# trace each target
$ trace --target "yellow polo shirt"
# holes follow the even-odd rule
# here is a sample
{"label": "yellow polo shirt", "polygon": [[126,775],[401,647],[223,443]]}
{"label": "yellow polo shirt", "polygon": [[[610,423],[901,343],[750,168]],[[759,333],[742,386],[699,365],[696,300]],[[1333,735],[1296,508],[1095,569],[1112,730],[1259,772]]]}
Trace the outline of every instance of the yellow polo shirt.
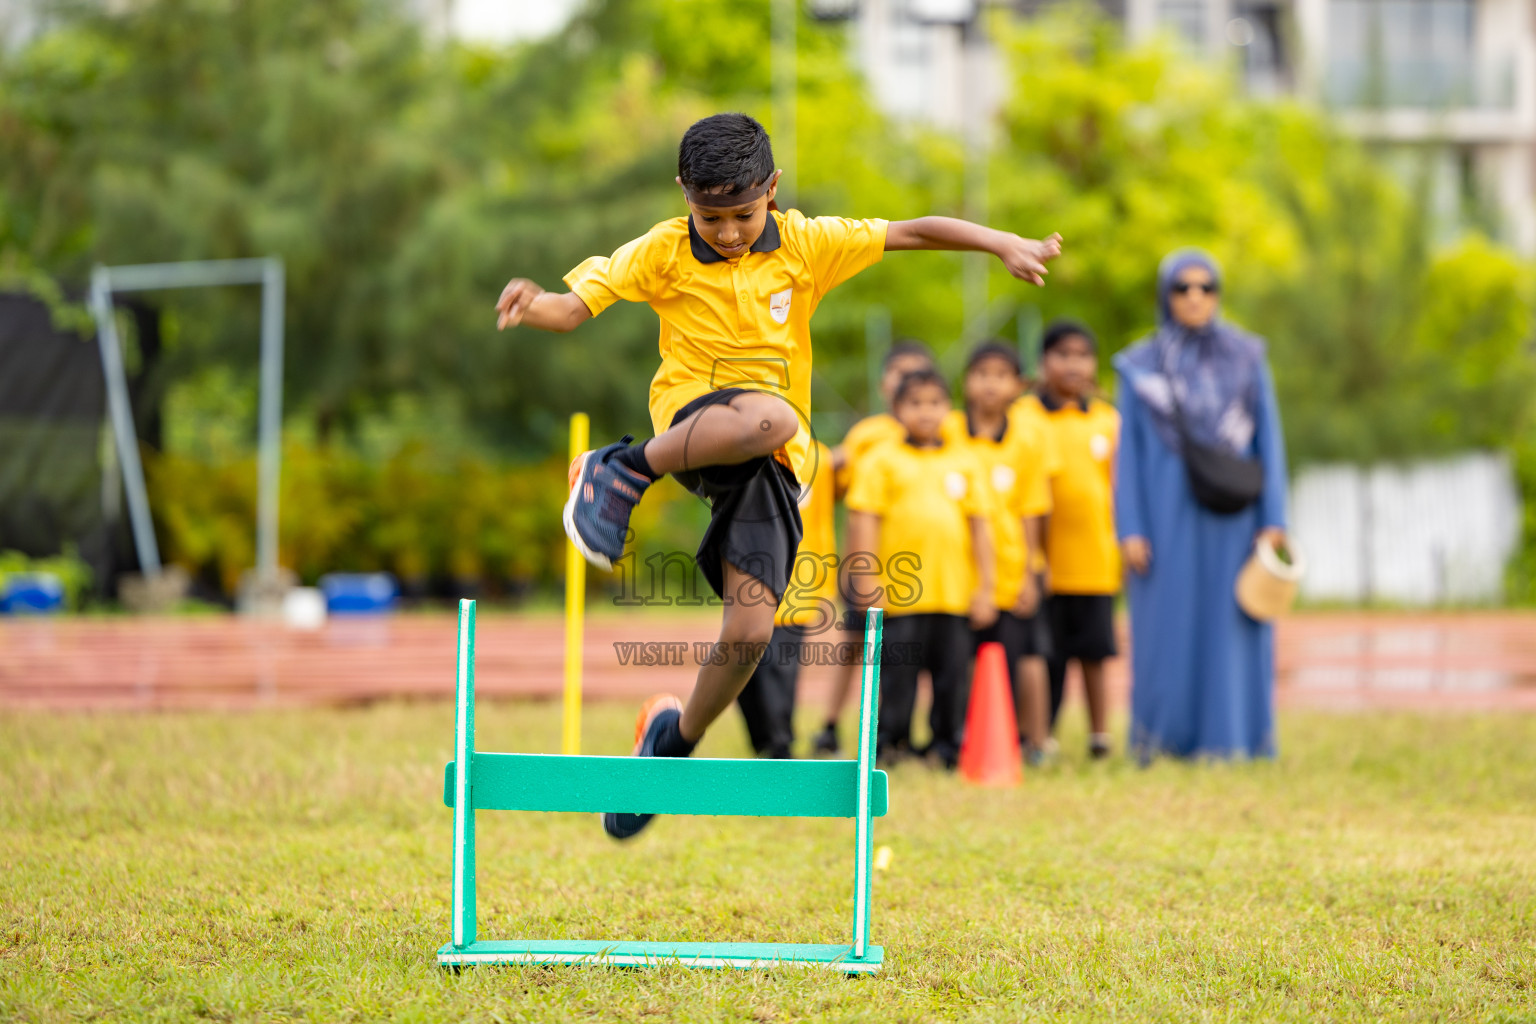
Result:
{"label": "yellow polo shirt", "polygon": [[947,416],[942,427],[946,442],[969,448],[978,461],[993,495],[990,523],[996,561],[995,601],[1000,609],[1009,610],[1017,603],[1023,583],[1026,563],[1026,543],[1023,520],[1043,515],[1051,510],[1050,482],[1047,473],[1049,428],[1038,417],[1013,414],[1008,415],[1002,439],[971,436],[965,411],[956,409]]}
{"label": "yellow polo shirt", "polygon": [[803,491],[800,503],[803,532],[791,578],[775,617],[775,625],[799,625],[818,633],[833,626],[836,618],[837,578],[837,559],[834,514],[834,483],[832,474],[825,469],[830,465],[830,451],[823,442],[815,441],[812,459],[822,468]]}
{"label": "yellow polo shirt", "polygon": [[619,299],[648,303],[660,317],[660,367],[652,380],[649,405],[656,434],[668,429],[677,410],[707,392],[735,386],[780,395],[792,405],[802,422],[798,433],[779,454],[804,482],[810,482],[808,465],[812,355],[809,322],[827,291],[883,258],[887,221],[827,217],[809,218],[793,210],[771,211],[762,234],[747,253],[729,260],[719,254],[693,230],[690,216],[664,221],[607,257],[590,257],[564,277],[566,283],[595,316]]}
{"label": "yellow polo shirt", "polygon": [[1052,429],[1060,459],[1059,470],[1052,480],[1053,508],[1047,534],[1046,553],[1054,592],[1066,594],[1115,594],[1121,586],[1121,563],[1113,522],[1113,464],[1120,431],[1119,413],[1111,404],[1094,398],[1085,405],[1071,402],[1054,408],[1034,396],[1028,397]]}
{"label": "yellow polo shirt", "polygon": [[882,587],[887,616],[926,613],[967,615],[977,578],[972,547],[970,519],[990,515],[990,492],[981,464],[967,447],[947,442],[937,447],[918,448],[903,441],[883,443],[868,453],[860,464],[845,502],[850,510],[880,516],[879,579],[865,578],[853,582],[859,592],[868,595],[877,584]]}
{"label": "yellow polo shirt", "polygon": [[902,442],[906,436],[906,431],[890,413],[879,413],[861,419],[850,428],[842,443],[845,456],[844,465],[835,473],[838,493],[846,493],[850,486],[856,464],[874,448],[886,441]]}

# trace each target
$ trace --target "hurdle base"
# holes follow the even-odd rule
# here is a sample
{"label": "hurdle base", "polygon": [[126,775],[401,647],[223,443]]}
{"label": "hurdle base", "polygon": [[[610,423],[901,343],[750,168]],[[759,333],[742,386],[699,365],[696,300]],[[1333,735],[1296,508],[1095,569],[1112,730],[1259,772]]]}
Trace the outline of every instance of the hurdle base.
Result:
{"label": "hurdle base", "polygon": [[877,973],[883,962],[883,946],[869,946],[863,959],[852,959],[852,946],[830,944],[670,942],[554,941],[478,941],[459,948],[448,943],[436,953],[439,966],[454,967],[487,964],[556,964],[648,967],[670,965],[715,969],[758,969],[794,965],[825,968],[849,974]]}

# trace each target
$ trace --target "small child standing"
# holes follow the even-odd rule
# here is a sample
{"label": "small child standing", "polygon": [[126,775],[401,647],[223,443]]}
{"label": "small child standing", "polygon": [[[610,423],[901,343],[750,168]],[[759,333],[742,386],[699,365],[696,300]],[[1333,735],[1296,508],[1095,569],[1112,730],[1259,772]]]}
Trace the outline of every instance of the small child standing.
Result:
{"label": "small child standing", "polygon": [[[932,679],[931,742],[924,753],[948,769],[958,762],[969,692],[970,630],[988,628],[996,619],[994,561],[989,527],[990,495],[981,465],[965,446],[943,440],[942,425],[950,409],[949,389],[937,370],[925,369],[904,376],[894,392],[893,410],[905,433],[904,440],[882,443],[859,468],[848,496],[850,557],[844,560],[845,592],[862,607],[885,605],[878,754],[888,761],[912,751],[910,731],[920,670],[929,670]],[[859,575],[860,552],[877,556],[881,586],[875,593]]]}
{"label": "small child standing", "polygon": [[1121,421],[1115,407],[1093,396],[1097,377],[1096,339],[1087,326],[1071,321],[1057,321],[1048,326],[1042,338],[1041,383],[1036,397],[1053,432],[1060,466],[1051,481],[1053,509],[1046,528],[1045,547],[1052,587],[1047,611],[1052,627],[1053,654],[1050,660],[1051,720],[1053,726],[1063,698],[1068,661],[1076,659],[1081,666],[1090,721],[1090,756],[1101,759],[1110,753],[1103,661],[1117,654],[1114,626],[1114,601],[1121,582],[1121,564],[1114,530],[1112,470]]}
{"label": "small child standing", "polygon": [[1047,659],[1051,649],[1050,629],[1043,613],[1036,564],[1041,551],[1042,518],[1052,509],[1048,469],[1051,463],[1050,428],[1038,417],[1009,413],[1023,390],[1022,368],[1016,348],[995,339],[979,344],[970,355],[964,380],[965,409],[952,411],[943,425],[946,441],[968,448],[976,457],[993,494],[990,522],[996,562],[996,622],[974,634],[974,643],[997,642],[1003,646],[1026,760],[1035,765],[1043,761],[1048,734]]}
{"label": "small child standing", "polygon": [[[900,441],[906,433],[891,412],[896,387],[906,374],[936,367],[932,351],[925,343],[912,339],[902,339],[893,343],[883,359],[879,389],[886,411],[865,417],[851,427],[840,445],[831,452],[831,464],[835,470],[836,496],[841,501],[846,495],[858,464],[884,441]],[[837,666],[821,732],[812,741],[813,754],[836,757],[841,752],[837,731],[837,722],[852,690],[858,664],[851,661]],[[864,609],[845,601],[848,612],[843,624],[852,642],[856,643],[862,638]]]}

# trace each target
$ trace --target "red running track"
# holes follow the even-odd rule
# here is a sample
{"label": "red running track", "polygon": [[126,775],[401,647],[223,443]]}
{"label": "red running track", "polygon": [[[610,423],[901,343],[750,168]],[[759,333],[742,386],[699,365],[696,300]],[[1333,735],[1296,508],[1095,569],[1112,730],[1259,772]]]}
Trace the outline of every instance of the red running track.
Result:
{"label": "red running track", "polygon": [[[414,614],[370,619],[335,619],[318,631],[299,631],[233,617],[0,619],[0,710],[99,711],[228,710],[351,705],[386,699],[448,698],[453,694],[455,625],[451,614]],[[1279,700],[1283,705],[1343,709],[1392,707],[1536,710],[1536,613],[1406,614],[1300,614],[1282,621],[1278,634]],[[589,619],[586,627],[584,688],[586,699],[635,699],[662,689],[686,695],[696,666],[694,644],[712,641],[716,622],[710,614],[644,614],[629,617],[607,613]],[[478,619],[477,694],[492,697],[555,698],[563,687],[563,633],[559,616],[488,613]],[[802,674],[802,700],[822,703],[832,679],[830,668],[812,666]],[[658,643],[648,653],[662,665],[623,664],[621,644]],[[1129,689],[1124,658],[1112,662],[1109,677],[1114,700],[1123,707]]]}

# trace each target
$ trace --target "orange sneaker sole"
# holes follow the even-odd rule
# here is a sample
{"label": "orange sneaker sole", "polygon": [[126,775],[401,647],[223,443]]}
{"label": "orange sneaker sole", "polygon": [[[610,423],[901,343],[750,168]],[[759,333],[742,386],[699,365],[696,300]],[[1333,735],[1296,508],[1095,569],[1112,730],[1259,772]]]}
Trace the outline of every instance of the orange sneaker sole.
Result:
{"label": "orange sneaker sole", "polygon": [[645,735],[656,715],[669,708],[674,709],[681,713],[683,706],[680,700],[672,694],[659,694],[648,698],[642,706],[636,721],[635,740],[632,755],[638,755]]}

